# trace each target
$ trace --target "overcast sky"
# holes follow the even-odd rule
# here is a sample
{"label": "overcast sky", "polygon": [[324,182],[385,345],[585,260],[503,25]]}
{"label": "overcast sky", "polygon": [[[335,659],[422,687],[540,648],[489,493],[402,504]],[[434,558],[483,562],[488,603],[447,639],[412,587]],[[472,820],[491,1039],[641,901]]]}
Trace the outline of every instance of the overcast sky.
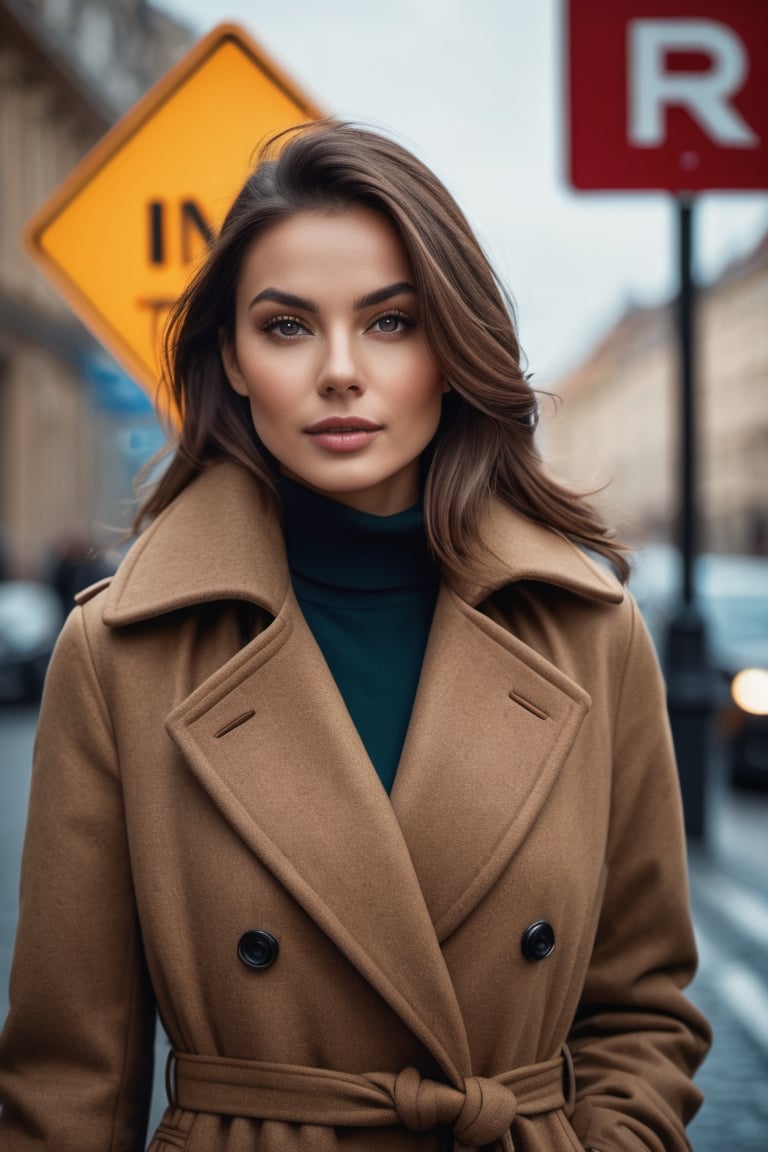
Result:
{"label": "overcast sky", "polygon": [[[516,301],[521,340],[536,384],[548,383],[576,364],[630,303],[657,303],[676,289],[675,209],[672,198],[662,194],[576,194],[567,188],[563,165],[561,0],[392,0],[379,4],[350,0],[155,0],[201,34],[229,19],[241,25],[324,110],[386,130],[428,162],[455,195]],[[712,278],[728,260],[749,250],[768,228],[768,195],[702,195],[696,209],[696,241],[700,274]]]}

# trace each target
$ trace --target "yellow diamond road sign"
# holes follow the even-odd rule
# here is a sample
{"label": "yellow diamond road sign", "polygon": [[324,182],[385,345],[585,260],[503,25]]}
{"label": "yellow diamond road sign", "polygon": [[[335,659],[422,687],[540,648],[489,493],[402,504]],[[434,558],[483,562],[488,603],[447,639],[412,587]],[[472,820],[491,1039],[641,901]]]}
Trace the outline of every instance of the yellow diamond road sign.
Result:
{"label": "yellow diamond road sign", "polygon": [[169,307],[179,295],[252,165],[255,149],[269,134],[321,116],[317,108],[237,26],[222,24],[212,31],[108,132],[30,222],[25,236],[27,247],[82,320],[153,399],[158,389],[160,338]]}

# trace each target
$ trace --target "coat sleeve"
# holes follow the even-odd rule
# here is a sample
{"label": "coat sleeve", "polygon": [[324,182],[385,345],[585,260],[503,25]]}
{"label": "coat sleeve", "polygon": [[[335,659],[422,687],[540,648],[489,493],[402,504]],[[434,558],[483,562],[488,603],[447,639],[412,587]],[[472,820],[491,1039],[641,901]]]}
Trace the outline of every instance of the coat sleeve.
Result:
{"label": "coat sleeve", "polygon": [[575,1064],[577,1104],[572,1123],[585,1146],[603,1152],[681,1152],[690,1148],[683,1129],[702,1099],[691,1078],[710,1045],[709,1025],[681,992],[696,972],[696,951],[690,915],[685,842],[677,773],[668,721],[664,686],[653,647],[634,601],[630,600],[631,633],[618,696],[614,732],[611,816],[606,863],[606,885],[595,944],[577,1016],[569,1041]]}
{"label": "coat sleeve", "polygon": [[132,885],[119,768],[108,713],[92,661],[81,608],[76,608],[63,629],[48,672],[36,740],[29,812],[22,866],[20,910],[10,988],[10,1010],[0,1043],[0,1151],[5,1152],[134,1152],[144,1148],[152,1078],[154,1006],[143,956]]}

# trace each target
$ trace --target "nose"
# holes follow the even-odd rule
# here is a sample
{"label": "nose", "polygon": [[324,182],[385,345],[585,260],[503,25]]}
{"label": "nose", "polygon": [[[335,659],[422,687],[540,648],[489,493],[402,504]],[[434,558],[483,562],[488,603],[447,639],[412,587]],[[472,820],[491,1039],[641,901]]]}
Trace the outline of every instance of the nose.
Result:
{"label": "nose", "polygon": [[354,350],[352,337],[347,333],[336,332],[328,337],[323,352],[323,358],[319,368],[317,379],[317,390],[322,395],[330,395],[336,393],[361,393],[365,391],[364,376]]}

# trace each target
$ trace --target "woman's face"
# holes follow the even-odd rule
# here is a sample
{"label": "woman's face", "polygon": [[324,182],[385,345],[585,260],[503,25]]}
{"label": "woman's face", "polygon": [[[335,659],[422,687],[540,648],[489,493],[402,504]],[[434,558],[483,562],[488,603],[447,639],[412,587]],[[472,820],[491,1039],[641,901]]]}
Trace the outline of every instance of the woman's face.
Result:
{"label": "woman's face", "polygon": [[419,457],[436,432],[446,385],[425,339],[411,265],[395,228],[384,215],[358,204],[340,212],[307,211],[272,226],[254,242],[244,261],[237,289],[234,340],[222,343],[222,360],[232,388],[249,399],[253,422],[260,439],[288,476],[345,504],[379,515],[393,515],[417,502],[419,489]]}

